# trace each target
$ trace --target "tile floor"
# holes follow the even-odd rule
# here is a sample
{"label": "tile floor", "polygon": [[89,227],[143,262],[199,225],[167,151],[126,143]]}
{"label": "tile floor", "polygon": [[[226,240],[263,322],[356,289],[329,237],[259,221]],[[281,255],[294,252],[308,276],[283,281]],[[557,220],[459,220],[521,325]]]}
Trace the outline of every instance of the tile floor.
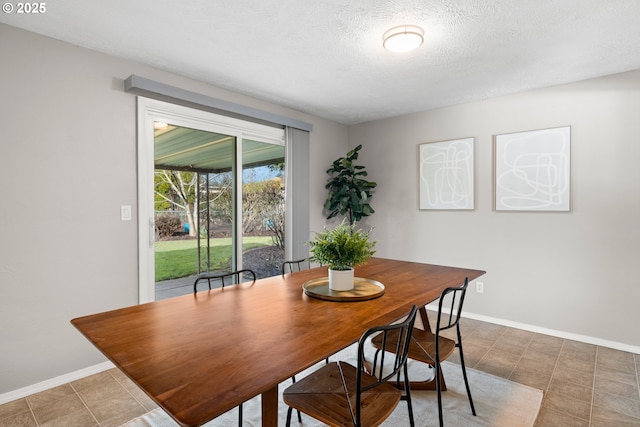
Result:
{"label": "tile floor", "polygon": [[[560,426],[564,427],[583,426],[587,427],[640,426],[640,396],[638,379],[640,355],[610,349],[474,320],[463,319],[463,337],[466,363],[470,367],[543,390],[544,396],[536,427]],[[44,426],[49,427],[108,427],[117,426],[150,410],[157,406],[118,370],[113,369],[21,399],[0,406],[0,427]]]}

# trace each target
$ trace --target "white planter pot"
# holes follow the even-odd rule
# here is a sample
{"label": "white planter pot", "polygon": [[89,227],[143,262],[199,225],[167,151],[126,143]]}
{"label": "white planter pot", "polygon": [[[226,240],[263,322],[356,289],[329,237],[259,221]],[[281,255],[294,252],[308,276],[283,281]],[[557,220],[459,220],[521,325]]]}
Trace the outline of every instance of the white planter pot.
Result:
{"label": "white planter pot", "polygon": [[349,270],[334,270],[330,269],[328,270],[329,278],[329,288],[334,291],[348,291],[354,289],[354,269],[350,268]]}

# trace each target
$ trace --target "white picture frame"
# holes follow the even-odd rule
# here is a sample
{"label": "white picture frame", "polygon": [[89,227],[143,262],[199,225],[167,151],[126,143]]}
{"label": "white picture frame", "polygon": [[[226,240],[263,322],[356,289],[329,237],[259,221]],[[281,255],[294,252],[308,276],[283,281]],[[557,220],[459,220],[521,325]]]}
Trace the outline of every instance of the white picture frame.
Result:
{"label": "white picture frame", "polygon": [[496,135],[494,139],[494,198],[496,211],[538,211],[567,212],[571,210],[571,126]]}
{"label": "white picture frame", "polygon": [[474,137],[465,138],[438,142],[424,143],[419,145],[419,210],[474,210]]}

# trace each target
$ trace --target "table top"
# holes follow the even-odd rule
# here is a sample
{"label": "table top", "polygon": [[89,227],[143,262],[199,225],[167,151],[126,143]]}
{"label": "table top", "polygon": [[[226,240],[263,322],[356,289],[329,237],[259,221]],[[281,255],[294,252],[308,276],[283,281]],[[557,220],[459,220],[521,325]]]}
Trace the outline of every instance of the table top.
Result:
{"label": "table top", "polygon": [[461,284],[466,277],[471,281],[482,275],[484,271],[377,258],[373,258],[366,264],[356,267],[356,276],[377,280],[385,285],[385,294],[379,298],[356,302],[325,301],[305,295],[301,287],[304,282],[327,274],[326,267],[211,290],[78,318],[70,321],[78,330],[181,425],[197,427],[255,396],[273,390],[280,383],[317,362],[355,342],[365,330],[371,327],[392,322],[408,312],[413,304],[424,305],[438,298],[444,288]]}

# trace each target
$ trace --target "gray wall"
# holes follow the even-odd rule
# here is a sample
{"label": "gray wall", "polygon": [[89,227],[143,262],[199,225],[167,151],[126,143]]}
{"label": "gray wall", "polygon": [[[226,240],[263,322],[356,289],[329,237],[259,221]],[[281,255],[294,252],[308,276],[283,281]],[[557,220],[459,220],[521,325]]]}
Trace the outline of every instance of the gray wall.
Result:
{"label": "gray wall", "polygon": [[[378,241],[378,256],[484,269],[488,272],[483,278],[484,294],[470,292],[466,308],[470,313],[555,331],[623,348],[640,347],[640,283],[634,268],[640,259],[640,122],[640,70],[602,78],[354,126],[350,128],[349,145],[364,144],[361,159],[378,185],[372,204],[377,211],[369,223],[375,227],[373,235]],[[510,213],[493,211],[493,135],[562,126],[570,125],[572,134],[572,213]],[[474,211],[420,211],[418,207],[417,144],[475,136],[476,207]]]}
{"label": "gray wall", "polygon": [[0,180],[2,184],[0,224],[0,395],[106,361],[69,323],[72,318],[138,303],[136,215],[132,221],[120,222],[120,205],[136,206],[136,123],[135,96],[123,92],[123,78],[136,74],[192,91],[299,119],[314,124],[310,145],[311,228],[321,228],[324,223],[323,215],[325,170],[334,158],[342,154],[347,146],[348,128],[342,125],[269,104],[137,64],[104,55],[0,24],[0,57],[3,65],[0,83]]}

